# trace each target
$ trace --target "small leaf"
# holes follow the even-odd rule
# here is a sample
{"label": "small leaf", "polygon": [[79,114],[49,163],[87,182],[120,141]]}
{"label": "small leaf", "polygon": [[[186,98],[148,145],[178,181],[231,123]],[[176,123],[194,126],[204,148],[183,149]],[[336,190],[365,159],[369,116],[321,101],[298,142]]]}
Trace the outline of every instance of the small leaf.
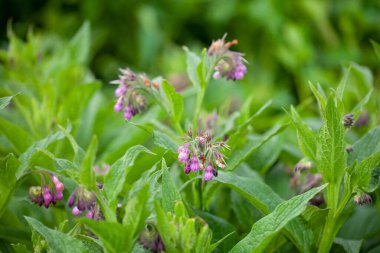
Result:
{"label": "small leaf", "polygon": [[172,119],[175,124],[179,124],[183,111],[183,98],[181,94],[177,93],[172,85],[170,84],[165,80],[163,80],[162,85],[163,90],[165,94],[167,100],[170,106],[170,115]]}
{"label": "small leaf", "polygon": [[64,253],[71,252],[69,253],[74,253],[78,252],[79,253],[88,252],[88,251],[81,242],[81,241],[75,238],[61,232],[46,227],[38,221],[30,217],[25,217],[25,218],[31,227],[44,237],[47,242],[51,252]]}
{"label": "small leaf", "polygon": [[368,192],[370,191],[369,186],[373,169],[380,163],[380,150],[370,156],[361,161],[359,164],[357,164],[351,176],[351,183],[353,187],[357,186],[364,190]]}
{"label": "small leaf", "polygon": [[371,43],[378,58],[380,59],[380,44],[372,40],[371,39]]}
{"label": "small leaf", "polygon": [[134,245],[131,239],[129,232],[126,227],[116,222],[100,221],[90,220],[92,219],[81,218],[80,222],[86,225],[101,241],[106,251],[111,253],[130,252],[132,251]]}
{"label": "small leaf", "polygon": [[304,122],[296,111],[292,106],[291,108],[291,117],[293,124],[297,131],[297,137],[299,145],[303,153],[309,158],[315,161],[315,158],[317,147],[316,135],[308,125]]}
{"label": "small leaf", "polygon": [[193,85],[198,88],[200,87],[200,82],[197,73],[197,68],[201,60],[197,55],[190,51],[187,47],[183,47],[184,51],[185,50],[187,57],[187,73],[190,80]]}
{"label": "small leaf", "polygon": [[135,160],[140,153],[143,152],[154,155],[152,152],[143,146],[138,145],[128,149],[124,156],[116,161],[110,168],[108,173],[105,178],[104,186],[103,187],[103,191],[106,197],[110,201],[110,205],[112,208],[116,208],[117,198],[119,194],[122,190],[127,175],[132,168]]}
{"label": "small leaf", "polygon": [[275,235],[290,221],[299,215],[305,210],[309,200],[315,196],[319,192],[327,186],[325,185],[315,188],[314,188],[303,194],[294,197],[284,202],[277,206],[273,212],[261,219],[253,225],[252,229],[249,234],[238,243],[235,246],[230,252],[232,253],[237,252],[263,252]]}
{"label": "small leaf", "polygon": [[80,180],[81,184],[89,188],[89,189],[93,189],[96,187],[95,182],[95,176],[94,172],[93,167],[95,160],[96,153],[97,147],[97,139],[94,135],[82,162],[80,169],[80,174],[79,172]]}
{"label": "small leaf", "polygon": [[14,96],[8,96],[6,97],[1,97],[0,100],[0,110],[4,109],[10,102]]}
{"label": "small leaf", "polygon": [[315,87],[310,81],[309,83],[310,89],[311,89],[315,97],[316,98],[319,105],[320,111],[322,113],[324,112],[326,105],[326,98],[322,90],[319,86],[318,88],[320,89],[315,88]]}
{"label": "small leaf", "polygon": [[161,206],[156,202],[155,203],[156,218],[157,228],[165,246],[165,250],[168,252],[178,252],[178,250],[176,250],[176,228],[174,224],[170,222],[166,214]]}
{"label": "small leaf", "polygon": [[336,237],[334,240],[334,243],[341,245],[345,250],[348,253],[359,253],[361,248],[362,240],[354,240],[344,239]]}
{"label": "small leaf", "polygon": [[179,192],[175,185],[175,184],[171,175],[169,172],[164,157],[162,160],[162,196],[161,203],[163,208],[165,212],[172,212],[174,211],[174,207],[176,202],[181,200],[181,197]]}

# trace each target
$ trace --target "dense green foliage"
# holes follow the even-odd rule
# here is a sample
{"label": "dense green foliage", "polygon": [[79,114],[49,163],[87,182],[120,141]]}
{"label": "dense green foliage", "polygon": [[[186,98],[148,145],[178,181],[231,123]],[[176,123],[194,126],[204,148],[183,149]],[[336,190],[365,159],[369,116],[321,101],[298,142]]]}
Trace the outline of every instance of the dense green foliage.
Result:
{"label": "dense green foliage", "polygon": [[[17,15],[2,38],[4,46],[0,53],[0,252],[151,252],[211,252],[377,252],[380,248],[380,208],[379,204],[380,160],[379,82],[380,50],[379,3],[375,1],[342,3],[305,1],[295,3],[279,1],[146,1],[111,2],[101,7],[92,1],[50,1],[40,6],[23,5],[18,9],[9,8]],[[115,99],[108,81],[116,79],[118,69],[125,67],[145,71],[148,75],[136,75],[146,86],[138,88],[147,99],[144,109],[128,121],[114,111]],[[211,78],[221,59],[206,50],[200,50],[228,31],[227,41],[237,38],[240,42],[231,49],[241,51],[249,62],[244,79],[236,82]],[[185,143],[203,143],[213,143],[205,153],[214,155],[219,172],[213,171],[213,180],[206,179],[207,168],[189,174],[179,158]],[[46,187],[58,187],[52,173],[64,184],[63,201],[56,197],[58,190],[51,190],[58,203],[45,208],[38,205],[38,195]],[[37,24],[23,38],[25,22]],[[202,133],[202,128],[208,128],[213,136]],[[35,7],[34,15],[22,15]],[[82,205],[86,207],[77,214],[75,208]],[[201,8],[205,15],[198,15]]]}

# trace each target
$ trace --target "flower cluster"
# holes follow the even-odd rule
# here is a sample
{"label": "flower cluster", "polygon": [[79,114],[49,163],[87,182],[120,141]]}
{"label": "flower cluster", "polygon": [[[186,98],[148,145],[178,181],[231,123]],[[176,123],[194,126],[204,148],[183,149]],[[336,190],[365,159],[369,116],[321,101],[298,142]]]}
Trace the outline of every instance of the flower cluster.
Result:
{"label": "flower cluster", "polygon": [[372,199],[370,195],[366,193],[358,193],[358,194],[354,196],[354,203],[358,205],[369,204],[373,203],[372,202]]}
{"label": "flower cluster", "polygon": [[54,205],[59,201],[63,199],[63,195],[64,185],[58,178],[58,177],[52,174],[48,174],[48,179],[49,183],[47,184],[45,183],[45,179],[41,174],[43,185],[41,186],[34,186],[30,187],[29,191],[29,195],[31,199],[32,202],[39,205],[40,206],[44,205],[46,209],[47,208],[52,204]]}
{"label": "flower cluster", "polygon": [[97,220],[100,216],[100,210],[98,205],[96,201],[96,198],[94,193],[89,191],[82,187],[78,187],[73,191],[68,200],[68,205],[71,209],[73,206],[72,213],[75,216],[79,216],[84,212],[86,212],[86,217],[88,218]]}
{"label": "flower cluster", "polygon": [[[312,169],[312,163],[308,160],[304,159],[299,162],[296,165],[294,169],[294,175],[291,179],[289,184],[291,188],[298,188],[301,194],[308,191],[313,188],[320,186],[322,182],[322,178],[321,174],[317,173],[312,174],[310,171],[311,167]],[[308,202],[313,205],[320,206],[320,205],[324,204],[324,199],[322,194],[320,193],[319,193]]]}
{"label": "flower cluster", "polygon": [[158,88],[157,82],[151,82],[145,74],[136,74],[128,68],[125,69],[120,69],[120,74],[118,80],[111,81],[111,84],[118,84],[118,87],[115,91],[115,96],[117,97],[117,101],[114,107],[114,112],[120,112],[124,110],[124,116],[125,120],[130,120],[137,114],[145,110],[147,104],[146,97],[139,92],[148,88]]}
{"label": "flower cluster", "polygon": [[187,174],[191,172],[204,171],[203,178],[206,182],[210,180],[218,175],[218,167],[223,169],[226,166],[223,155],[220,151],[228,146],[223,142],[217,142],[213,143],[211,136],[208,132],[204,132],[198,135],[194,138],[192,138],[192,133],[193,132],[189,131],[188,136],[188,140],[185,144],[181,145],[178,149],[178,161],[184,164],[184,172]]}
{"label": "flower cluster", "polygon": [[229,50],[229,47],[233,45],[238,43],[238,41],[234,40],[230,42],[225,43],[225,35],[223,38],[216,41],[213,41],[211,45],[208,50],[208,56],[216,56],[218,60],[216,65],[214,74],[213,75],[214,79],[218,79],[222,77],[228,80],[241,80],[244,76],[247,71],[247,69],[245,65],[246,61],[243,57],[243,54],[241,53]]}

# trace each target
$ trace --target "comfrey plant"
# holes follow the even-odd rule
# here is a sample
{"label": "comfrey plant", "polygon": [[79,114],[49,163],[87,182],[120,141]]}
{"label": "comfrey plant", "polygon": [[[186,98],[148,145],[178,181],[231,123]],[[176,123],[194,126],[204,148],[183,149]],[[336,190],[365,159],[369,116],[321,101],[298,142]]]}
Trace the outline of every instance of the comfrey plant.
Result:
{"label": "comfrey plant", "polygon": [[[220,106],[203,105],[207,98],[222,90],[208,89],[211,85],[230,85],[241,80],[247,83],[247,65],[242,53],[231,51],[238,41],[227,42],[225,37],[215,41],[198,55],[185,48],[189,86],[187,90],[179,92],[164,78],[149,78],[128,68],[122,68],[116,84],[115,99],[107,98],[96,85],[84,85],[71,89],[72,78],[86,76],[85,55],[89,40],[88,27],[84,26],[61,54],[56,55],[36,42],[24,44],[13,38],[10,52],[0,51],[0,58],[7,62],[1,69],[8,76],[6,88],[0,87],[7,96],[0,99],[0,140],[1,151],[12,150],[6,157],[0,159],[0,227],[5,228],[13,221],[17,221],[11,230],[0,229],[0,251],[33,252],[149,252],[269,252],[341,252],[340,246],[360,249],[360,242],[344,239],[349,237],[339,232],[348,218],[363,221],[361,215],[349,215],[366,205],[370,211],[366,218],[376,224],[375,211],[379,181],[380,127],[376,128],[373,114],[376,110],[368,104],[364,114],[361,109],[369,101],[369,93],[355,108],[343,95],[348,78],[327,95],[318,87],[310,86],[318,101],[321,118],[313,119],[311,127],[297,114],[306,106],[290,110],[290,117],[298,136],[299,145],[303,155],[295,148],[295,132],[289,128],[285,134],[279,134],[289,126],[289,117],[266,116],[262,113],[271,103],[265,103],[253,115],[250,110],[257,107],[250,95],[236,111],[226,103]],[[31,102],[10,85],[14,81],[9,78],[25,70],[16,81],[35,81]],[[40,111],[37,120],[29,116],[19,124],[19,115],[31,115],[25,108],[33,107],[35,111],[52,104],[61,105],[46,112],[59,111],[57,118],[51,113],[46,121]],[[300,159],[290,183],[297,191],[290,191],[286,184],[288,179],[283,170]],[[62,83],[70,73],[70,82],[51,85],[52,76],[62,75]],[[378,240],[373,236],[377,230],[370,235],[363,252]],[[354,74],[365,73],[358,80],[369,80],[367,72],[357,67]],[[54,68],[63,59],[73,68]],[[32,239],[24,226],[25,218],[32,230]],[[80,106],[81,110],[72,107],[82,100],[91,102]],[[25,124],[33,130],[33,135],[22,129]],[[24,78],[31,76],[30,71],[44,78]],[[57,94],[66,94],[63,103]],[[23,201],[28,191],[31,201]],[[55,229],[44,226],[54,222]],[[32,70],[38,61],[38,73]],[[49,209],[60,200],[64,203]],[[38,57],[39,53],[48,55],[48,58]],[[49,96],[48,90],[55,92],[55,96]],[[30,187],[37,180],[41,185]],[[47,124],[38,132],[40,124]],[[36,208],[33,203],[47,208]],[[116,113],[110,113],[112,104]],[[206,108],[211,108],[212,114],[207,113]],[[62,73],[51,72],[60,69]]]}

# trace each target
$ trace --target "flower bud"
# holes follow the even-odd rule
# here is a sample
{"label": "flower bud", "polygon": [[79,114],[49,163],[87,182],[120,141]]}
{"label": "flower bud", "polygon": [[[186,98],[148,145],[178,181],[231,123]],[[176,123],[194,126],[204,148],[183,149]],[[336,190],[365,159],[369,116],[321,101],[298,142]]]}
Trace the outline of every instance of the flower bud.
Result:
{"label": "flower bud", "polygon": [[343,123],[344,127],[348,128],[352,126],[354,122],[354,115],[352,114],[347,114],[344,116]]}
{"label": "flower bud", "polygon": [[72,210],[72,214],[75,216],[79,216],[82,212],[76,205]]}

